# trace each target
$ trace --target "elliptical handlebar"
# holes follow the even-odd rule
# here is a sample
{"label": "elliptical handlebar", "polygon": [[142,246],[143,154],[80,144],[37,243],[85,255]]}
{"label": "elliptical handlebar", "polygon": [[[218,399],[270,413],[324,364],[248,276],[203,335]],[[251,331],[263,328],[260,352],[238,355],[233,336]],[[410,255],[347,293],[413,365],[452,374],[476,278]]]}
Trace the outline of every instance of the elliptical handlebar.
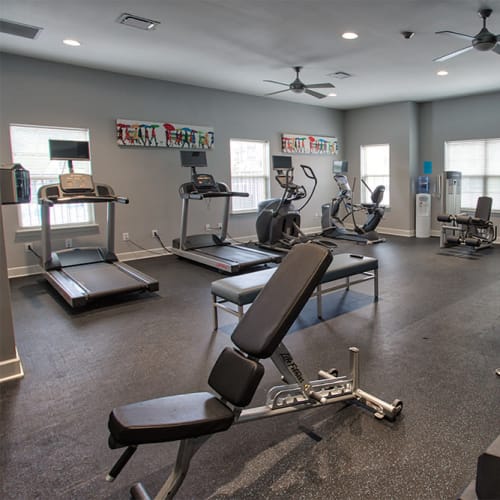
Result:
{"label": "elliptical handlebar", "polygon": [[[298,208],[298,211],[301,211],[310,201],[314,193],[317,186],[318,182],[317,178],[312,169],[312,168],[306,165],[300,164],[302,165],[300,165],[306,177],[313,180],[314,184],[309,196],[308,196],[306,200],[300,208]],[[304,190],[304,198],[307,194],[305,188],[302,186]]]}

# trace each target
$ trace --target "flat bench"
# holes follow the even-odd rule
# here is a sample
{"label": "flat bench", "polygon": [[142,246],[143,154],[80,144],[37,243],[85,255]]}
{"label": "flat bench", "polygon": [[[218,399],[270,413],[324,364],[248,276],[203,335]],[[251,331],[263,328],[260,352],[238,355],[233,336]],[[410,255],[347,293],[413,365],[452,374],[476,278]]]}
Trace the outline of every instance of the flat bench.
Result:
{"label": "flat bench", "polygon": [[[318,318],[322,318],[322,295],[341,289],[349,290],[350,286],[372,279],[374,283],[374,301],[378,300],[378,259],[371,257],[354,254],[335,254],[333,260],[325,272],[320,283],[315,289],[311,296],[317,298],[317,312]],[[247,274],[223,278],[212,282],[211,287],[213,310],[214,331],[218,329],[218,308],[238,317],[240,321],[244,313],[244,306],[252,303],[274,273],[277,268],[271,268]],[[341,279],[345,280],[341,283],[328,286],[324,285]]]}

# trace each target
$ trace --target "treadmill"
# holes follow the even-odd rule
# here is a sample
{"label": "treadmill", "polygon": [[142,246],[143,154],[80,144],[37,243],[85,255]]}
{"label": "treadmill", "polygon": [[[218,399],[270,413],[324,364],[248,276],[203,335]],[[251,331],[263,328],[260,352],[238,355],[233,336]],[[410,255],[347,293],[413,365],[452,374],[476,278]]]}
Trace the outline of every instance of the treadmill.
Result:
{"label": "treadmill", "polygon": [[[71,307],[82,307],[90,301],[106,296],[138,291],[156,291],[160,288],[157,280],[119,261],[114,252],[115,212],[115,203],[129,203],[127,198],[115,196],[113,189],[107,184],[94,183],[92,176],[73,172],[72,160],[68,159],[71,173],[60,175],[60,183],[42,186],[38,192],[38,200],[41,207],[41,234],[42,248],[41,265],[47,280]],[[59,204],[73,204],[76,203],[107,203],[107,248],[94,247],[65,249],[53,252],[51,248],[51,230],[50,213],[53,206]],[[72,143],[81,141],[49,141],[53,143]],[[51,159],[55,157],[52,153],[57,146],[51,143]]]}
{"label": "treadmill", "polygon": [[[182,201],[181,228],[181,236],[172,241],[172,252],[180,257],[197,262],[230,274],[239,272],[255,266],[262,265],[273,262],[280,263],[282,256],[277,254],[233,244],[226,240],[231,197],[249,197],[248,193],[230,191],[226,183],[216,182],[211,174],[197,174],[196,167],[207,167],[206,152],[202,151],[181,151],[181,166],[191,168],[191,182],[182,184],[178,190]],[[202,200],[222,197],[224,201],[222,222],[219,234],[202,234],[188,235],[187,231],[190,200]]]}

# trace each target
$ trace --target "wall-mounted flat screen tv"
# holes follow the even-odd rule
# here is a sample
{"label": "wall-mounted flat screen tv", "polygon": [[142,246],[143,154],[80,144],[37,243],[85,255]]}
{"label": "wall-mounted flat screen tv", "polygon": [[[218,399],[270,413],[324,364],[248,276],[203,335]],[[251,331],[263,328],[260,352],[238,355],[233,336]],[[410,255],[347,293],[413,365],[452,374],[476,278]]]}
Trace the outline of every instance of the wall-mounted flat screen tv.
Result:
{"label": "wall-mounted flat screen tv", "polygon": [[181,151],[180,153],[181,161],[181,165],[184,167],[207,167],[207,160],[205,151]]}
{"label": "wall-mounted flat screen tv", "polygon": [[49,152],[51,160],[66,160],[81,161],[90,160],[89,145],[88,141],[58,140],[49,139]]}
{"label": "wall-mounted flat screen tv", "polygon": [[288,169],[292,168],[292,158],[291,156],[287,156],[273,155],[272,158],[272,168],[275,169]]}

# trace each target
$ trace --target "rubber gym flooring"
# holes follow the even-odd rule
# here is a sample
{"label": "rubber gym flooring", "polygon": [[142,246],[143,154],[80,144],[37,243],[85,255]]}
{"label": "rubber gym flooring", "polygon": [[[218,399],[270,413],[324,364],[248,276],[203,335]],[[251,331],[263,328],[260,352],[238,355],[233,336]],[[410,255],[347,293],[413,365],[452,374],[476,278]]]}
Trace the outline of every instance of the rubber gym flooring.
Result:
{"label": "rubber gym flooring", "polygon": [[[360,406],[339,404],[236,426],[211,438],[193,459],[189,473],[178,494],[178,499],[456,499],[475,475],[477,457],[500,433],[500,378],[494,374],[500,363],[500,251],[496,247],[471,256],[464,251],[440,251],[438,238],[420,239],[389,236],[386,243],[364,247],[341,241],[334,253],[353,252],[378,257],[380,265],[380,301],[373,303],[371,281],[324,297],[324,322],[316,319],[314,299],[310,300],[284,341],[307,376],[315,379],[318,369],[335,368],[347,375],[349,346],[358,346],[361,352],[361,387],[386,400],[402,399],[405,407],[397,422],[379,421]],[[22,380],[0,384],[0,495],[2,499],[125,499],[133,482],[141,481],[154,495],[171,470],[178,444],[174,443],[141,446],[114,484],[103,479],[122,451],[108,449],[107,417],[114,406],[156,397],[208,389],[207,376],[222,347],[229,345],[236,318],[220,313],[220,331],[212,333],[210,282],[223,276],[216,272],[170,255],[130,263],[160,280],[160,292],[105,300],[81,311],[71,311],[39,275],[11,280],[17,345],[26,375]],[[266,373],[254,401],[263,405],[268,387],[281,384],[276,369],[265,360]]]}

